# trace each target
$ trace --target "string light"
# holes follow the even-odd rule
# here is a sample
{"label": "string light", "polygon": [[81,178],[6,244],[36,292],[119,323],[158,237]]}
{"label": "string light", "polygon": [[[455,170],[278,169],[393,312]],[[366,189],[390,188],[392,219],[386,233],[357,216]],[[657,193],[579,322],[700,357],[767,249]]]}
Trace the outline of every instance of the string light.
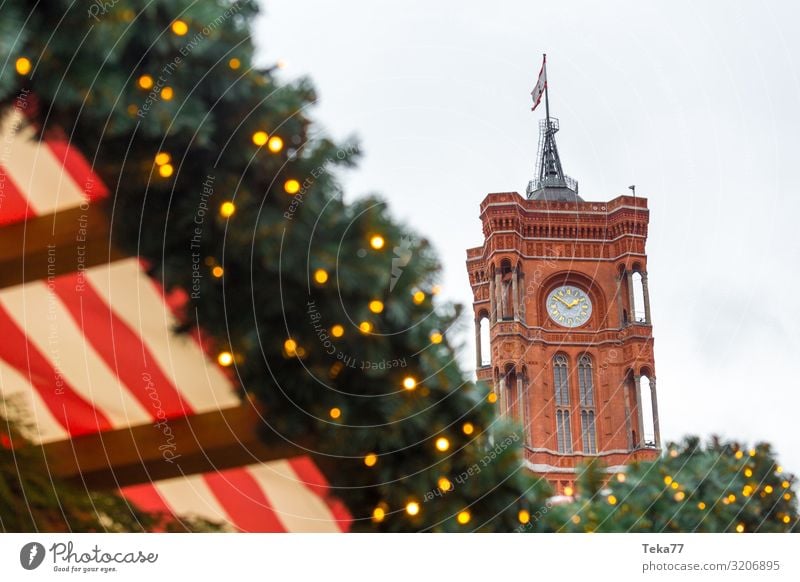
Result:
{"label": "string light", "polygon": [[753,471],[749,468],[746,468],[744,472],[745,477],[750,477],[753,475]]}
{"label": "string light", "polygon": [[343,336],[344,332],[344,328],[343,326],[339,324],[335,324],[331,329],[331,333],[333,337],[338,338]]}
{"label": "string light", "polygon": [[665,476],[663,480],[666,485],[670,485],[673,481],[673,478],[670,476]]}
{"label": "string light", "polygon": [[179,20],[175,20],[172,24],[171,28],[174,34],[178,36],[184,36],[188,31],[188,26],[185,21]]}
{"label": "string light", "polygon": [[770,485],[768,485],[764,487],[764,491],[768,494],[774,493],[773,492],[773,487]]}
{"label": "string light", "polygon": [[750,449],[749,454],[749,456],[754,457],[756,454],[756,450],[754,449]]}
{"label": "string light", "polygon": [[226,367],[230,366],[234,360],[233,355],[227,351],[223,351],[218,354],[217,359],[218,362],[221,366]]}
{"label": "string light", "polygon": [[493,404],[497,402],[498,398],[497,394],[493,391],[488,394],[487,398],[488,402]]}
{"label": "string light", "polygon": [[236,70],[240,68],[241,64],[241,63],[240,59],[234,57],[229,60],[228,66],[233,70]]}
{"label": "string light", "polygon": [[268,140],[268,136],[267,132],[263,131],[256,131],[251,138],[253,143],[258,146],[262,146],[266,144]]}
{"label": "string light", "polygon": [[684,500],[685,498],[685,494],[683,491],[679,491],[674,495],[674,499],[679,502]]}
{"label": "string light", "polygon": [[379,300],[372,300],[369,304],[369,308],[371,312],[377,314],[382,312],[384,308],[384,303]]}
{"label": "string light", "polygon": [[445,477],[441,477],[437,483],[438,488],[443,492],[447,492],[451,490],[452,484],[449,479]]}
{"label": "string light", "polygon": [[413,297],[413,302],[418,305],[425,301],[425,293],[422,291],[417,291],[413,294],[412,299]]}
{"label": "string light", "polygon": [[382,522],[385,517],[385,510],[382,506],[378,506],[373,509],[372,518],[373,522],[378,523]]}
{"label": "string light", "polygon": [[732,493],[727,496],[727,501],[730,503],[732,503],[736,501],[736,497],[735,494]]}
{"label": "string light", "polygon": [[138,82],[139,87],[143,89],[148,90],[153,87],[153,78],[149,75],[145,74],[139,77]]}
{"label": "string light", "polygon": [[373,249],[378,250],[382,249],[385,244],[385,239],[380,235],[375,234],[371,236],[370,241],[370,245]]}
{"label": "string light", "polygon": [[474,426],[473,424],[469,422],[465,422],[462,426],[462,430],[465,435],[469,435],[473,434],[474,430]]}
{"label": "string light", "polygon": [[216,278],[221,278],[224,273],[224,268],[218,265],[212,268],[212,275]]}
{"label": "string light", "polygon": [[402,382],[403,388],[410,391],[415,389],[417,385],[417,382],[415,378],[411,376],[406,376]]}
{"label": "string light", "polygon": [[617,504],[617,500],[616,496],[612,495],[609,495],[607,499],[608,503],[611,505],[615,505]]}
{"label": "string light", "polygon": [[274,136],[269,139],[268,144],[268,148],[272,153],[276,153],[280,152],[283,148],[284,143],[282,139],[278,136]]}
{"label": "string light", "polygon": [[787,501],[790,501],[791,499],[791,495],[790,493],[786,493],[783,495],[783,499]]}
{"label": "string light", "polygon": [[300,183],[295,179],[288,179],[284,185],[284,189],[287,194],[293,195],[300,191]]}
{"label": "string light", "polygon": [[783,523],[787,524],[790,523],[791,519],[789,515],[785,515],[783,518]]}
{"label": "string light", "polygon": [[169,163],[171,160],[171,155],[166,152],[158,152],[155,157],[155,161],[156,165],[160,166]]}
{"label": "string light", "polygon": [[318,268],[314,273],[314,278],[315,282],[319,284],[323,284],[327,282],[329,278],[328,272],[321,268]]}
{"label": "string light", "polygon": [[284,343],[284,348],[287,354],[291,356],[295,354],[297,350],[297,342],[291,338],[288,338]]}
{"label": "string light", "polygon": [[571,518],[572,523],[577,524],[579,524],[581,520],[580,516],[576,515],[573,515]]}
{"label": "string light", "polygon": [[744,524],[740,523],[736,526],[736,532],[738,533],[742,533],[744,532],[745,528]]}
{"label": "string light", "polygon": [[373,453],[368,453],[364,458],[364,463],[367,467],[371,467],[375,466],[378,460],[378,459],[377,455]]}
{"label": "string light", "polygon": [[230,201],[226,201],[221,204],[220,209],[220,215],[225,218],[229,218],[231,216],[235,213],[236,207],[234,203]]}
{"label": "string light", "polygon": [[436,331],[433,331],[430,336],[430,340],[432,344],[440,344],[443,340],[443,336],[440,332]]}
{"label": "string light", "polygon": [[778,474],[780,474],[784,471],[783,470],[782,466],[778,465],[776,468],[775,472]]}
{"label": "string light", "polygon": [[341,411],[339,408],[335,407],[330,409],[329,413],[330,417],[334,419],[338,419],[341,415]]}
{"label": "string light", "polygon": [[467,510],[462,510],[462,511],[458,513],[457,518],[458,523],[462,525],[464,525],[468,524],[471,519],[471,515],[469,511]]}
{"label": "string light", "polygon": [[735,455],[734,455],[736,459],[740,459],[743,457],[743,453],[741,450],[737,450],[739,451],[736,451]]}
{"label": "string light", "polygon": [[450,446],[449,440],[445,437],[438,437],[435,442],[436,449],[440,451],[440,452],[444,452],[448,450]]}
{"label": "string light", "polygon": [[371,332],[373,328],[372,324],[367,321],[363,321],[359,324],[359,328],[362,333],[366,334]]}
{"label": "string light", "polygon": [[405,509],[408,515],[415,516],[419,513],[420,509],[420,504],[415,501],[409,501],[406,506]]}
{"label": "string light", "polygon": [[564,489],[564,493],[565,495],[570,497],[573,495],[574,491],[572,487],[570,486],[566,486]]}
{"label": "string light", "polygon": [[743,496],[747,497],[751,495],[753,490],[752,486],[748,485],[747,485],[743,487],[742,492]]}
{"label": "string light", "polygon": [[518,521],[522,524],[528,524],[530,521],[530,512],[524,509],[521,509],[518,513]]}
{"label": "string light", "polygon": [[702,501],[697,504],[698,509],[701,510],[701,511],[706,509],[706,504]]}
{"label": "string light", "polygon": [[172,99],[174,95],[174,91],[171,87],[167,86],[161,90],[160,95],[163,100],[168,101]]}
{"label": "string light", "polygon": [[617,473],[616,477],[618,482],[622,483],[625,482],[626,478],[626,475],[623,473]]}
{"label": "string light", "polygon": [[782,487],[785,488],[785,489],[790,487],[790,485],[789,481],[785,480],[782,483]]}
{"label": "string light", "polygon": [[27,75],[30,71],[32,67],[31,62],[28,58],[24,57],[19,57],[15,63],[15,67],[18,74],[23,75]]}
{"label": "string light", "polygon": [[168,163],[159,166],[158,172],[161,177],[166,178],[170,177],[174,173],[174,169],[172,165]]}
{"label": "string light", "polygon": [[677,490],[679,487],[680,486],[678,482],[677,481],[673,481],[671,485],[672,488]]}
{"label": "string light", "polygon": [[671,449],[669,453],[670,457],[672,458],[676,458],[678,455],[679,454],[677,450],[675,449]]}

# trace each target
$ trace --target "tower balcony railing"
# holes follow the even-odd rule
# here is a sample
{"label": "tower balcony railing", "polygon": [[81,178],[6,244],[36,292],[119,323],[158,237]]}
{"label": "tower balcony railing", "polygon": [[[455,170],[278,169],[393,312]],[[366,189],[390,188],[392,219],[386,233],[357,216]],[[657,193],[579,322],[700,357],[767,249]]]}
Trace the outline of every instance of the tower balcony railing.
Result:
{"label": "tower balcony railing", "polygon": [[578,194],[578,181],[566,175],[561,178],[557,176],[547,176],[543,178],[539,178],[529,181],[526,192],[529,197],[535,191],[545,188],[561,188],[566,187]]}

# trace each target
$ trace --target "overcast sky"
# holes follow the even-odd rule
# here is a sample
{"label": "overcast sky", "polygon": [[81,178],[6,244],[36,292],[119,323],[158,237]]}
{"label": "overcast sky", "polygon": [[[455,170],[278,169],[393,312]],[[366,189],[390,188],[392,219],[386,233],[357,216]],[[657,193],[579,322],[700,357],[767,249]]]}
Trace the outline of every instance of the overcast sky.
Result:
{"label": "overcast sky", "polygon": [[[359,169],[345,176],[348,199],[377,191],[389,202],[392,212],[434,242],[444,263],[443,296],[469,305],[472,299],[465,268],[465,249],[482,243],[478,207],[487,192],[523,191],[534,170],[540,112],[530,113],[530,91],[535,83],[543,52],[547,52],[552,114],[562,121],[557,141],[566,173],[578,179],[584,200],[608,200],[622,194],[634,183],[650,205],[649,272],[662,435],[675,440],[688,433],[773,441],[788,469],[800,473],[798,428],[800,345],[800,246],[797,221],[800,208],[800,40],[797,33],[800,7],[795,1],[628,1],[580,2],[376,1],[268,0],[256,39],[264,63],[286,59],[285,76],[311,75],[321,96],[316,116],[335,137],[359,136],[365,155]],[[471,345],[463,361],[472,365]]]}

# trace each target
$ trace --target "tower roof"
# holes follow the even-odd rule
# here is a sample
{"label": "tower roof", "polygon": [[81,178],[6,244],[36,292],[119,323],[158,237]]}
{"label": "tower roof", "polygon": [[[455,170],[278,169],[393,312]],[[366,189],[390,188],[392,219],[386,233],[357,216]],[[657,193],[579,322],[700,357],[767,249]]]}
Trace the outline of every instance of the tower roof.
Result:
{"label": "tower roof", "polygon": [[540,120],[540,135],[537,160],[536,178],[529,182],[526,191],[528,199],[552,201],[584,201],[578,194],[578,182],[564,173],[561,163],[556,143],[555,136],[559,129],[559,119],[549,117],[549,105],[547,119]]}

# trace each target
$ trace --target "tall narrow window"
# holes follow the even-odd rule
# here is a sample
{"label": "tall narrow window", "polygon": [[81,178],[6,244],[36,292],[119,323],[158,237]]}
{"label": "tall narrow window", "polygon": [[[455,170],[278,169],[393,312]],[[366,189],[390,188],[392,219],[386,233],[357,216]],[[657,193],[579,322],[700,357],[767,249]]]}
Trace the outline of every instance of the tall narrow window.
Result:
{"label": "tall narrow window", "polygon": [[568,376],[567,361],[566,356],[559,354],[554,357],[554,382],[556,406],[569,406],[569,395]]}
{"label": "tall narrow window", "polygon": [[580,358],[578,364],[578,373],[581,415],[582,448],[585,454],[597,454],[596,440],[593,383],[593,368],[591,356],[584,354]]}
{"label": "tall narrow window", "polygon": [[582,444],[584,453],[589,454],[597,454],[596,440],[595,419],[595,414],[593,410],[582,410],[581,414],[582,432]]}
{"label": "tall narrow window", "polygon": [[572,453],[572,445],[569,412],[569,388],[567,358],[562,354],[557,354],[553,359],[555,402],[556,406],[557,438],[557,448],[559,453]]}
{"label": "tall narrow window", "polygon": [[578,370],[580,394],[580,406],[589,408],[594,407],[593,380],[592,371],[592,358],[587,354],[583,354],[579,360]]}

